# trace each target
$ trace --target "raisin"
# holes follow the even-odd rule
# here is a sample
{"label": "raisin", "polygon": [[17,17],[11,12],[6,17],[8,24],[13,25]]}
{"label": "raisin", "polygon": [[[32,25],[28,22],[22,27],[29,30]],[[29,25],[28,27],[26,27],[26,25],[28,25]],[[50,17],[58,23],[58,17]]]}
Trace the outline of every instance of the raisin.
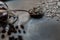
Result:
{"label": "raisin", "polygon": [[11,35],[11,32],[9,31],[8,30],[7,35]]}
{"label": "raisin", "polygon": [[4,29],[3,28],[2,33],[5,33],[7,31]]}
{"label": "raisin", "polygon": [[1,38],[4,39],[5,37],[4,33],[3,35],[2,33]]}
{"label": "raisin", "polygon": [[19,40],[23,40],[22,36],[19,35],[18,38]]}
{"label": "raisin", "polygon": [[21,33],[21,30],[18,30],[19,33]]}
{"label": "raisin", "polygon": [[18,26],[14,27],[17,29],[18,29]]}
{"label": "raisin", "polygon": [[19,26],[23,29],[24,29],[24,26],[22,25]]}
{"label": "raisin", "polygon": [[18,40],[16,37],[15,40]]}
{"label": "raisin", "polygon": [[25,34],[26,32],[24,29],[23,33]]}
{"label": "raisin", "polygon": [[9,36],[9,40],[14,40],[14,36],[10,37]]}

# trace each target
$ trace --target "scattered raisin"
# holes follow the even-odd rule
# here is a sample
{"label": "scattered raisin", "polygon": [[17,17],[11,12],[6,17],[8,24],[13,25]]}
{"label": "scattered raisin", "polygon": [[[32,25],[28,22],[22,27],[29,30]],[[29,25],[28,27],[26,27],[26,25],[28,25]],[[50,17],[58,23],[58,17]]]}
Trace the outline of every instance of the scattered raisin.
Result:
{"label": "scattered raisin", "polygon": [[18,26],[14,27],[17,29],[18,29]]}
{"label": "scattered raisin", "polygon": [[24,29],[23,33],[25,34],[26,32]]}
{"label": "scattered raisin", "polygon": [[11,32],[9,31],[8,30],[7,35],[11,35]]}
{"label": "scattered raisin", "polygon": [[3,28],[2,33],[5,33],[7,31],[4,29]]}
{"label": "scattered raisin", "polygon": [[1,38],[4,39],[5,37],[4,33],[3,35],[2,33]]}
{"label": "scattered raisin", "polygon": [[14,40],[14,36],[10,37],[9,36],[9,40]]}
{"label": "scattered raisin", "polygon": [[19,26],[23,29],[24,29],[24,26],[22,25]]}
{"label": "scattered raisin", "polygon": [[18,38],[19,40],[23,40],[22,36],[19,35]]}
{"label": "scattered raisin", "polygon": [[19,33],[21,33],[21,30],[18,30]]}
{"label": "scattered raisin", "polygon": [[15,40],[18,40],[16,37]]}

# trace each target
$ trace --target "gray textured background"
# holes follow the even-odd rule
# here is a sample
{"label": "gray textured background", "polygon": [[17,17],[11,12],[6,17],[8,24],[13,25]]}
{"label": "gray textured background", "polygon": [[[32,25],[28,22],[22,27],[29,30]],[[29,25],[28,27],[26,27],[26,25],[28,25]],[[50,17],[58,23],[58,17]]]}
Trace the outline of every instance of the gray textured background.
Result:
{"label": "gray textured background", "polygon": [[[24,40],[60,40],[60,22],[55,20],[56,19],[49,19],[48,21],[48,18],[44,17],[41,19],[31,19],[25,24],[25,28],[27,33],[24,35],[23,36]],[[39,5],[41,1],[44,1],[42,0],[14,0],[16,1],[11,1],[6,3],[8,4],[10,9],[24,9],[28,10],[35,6]],[[25,23],[29,18],[29,14],[27,12],[25,15],[25,12],[17,12],[17,16],[18,14],[20,18],[20,23]],[[19,14],[20,13],[22,14]]]}

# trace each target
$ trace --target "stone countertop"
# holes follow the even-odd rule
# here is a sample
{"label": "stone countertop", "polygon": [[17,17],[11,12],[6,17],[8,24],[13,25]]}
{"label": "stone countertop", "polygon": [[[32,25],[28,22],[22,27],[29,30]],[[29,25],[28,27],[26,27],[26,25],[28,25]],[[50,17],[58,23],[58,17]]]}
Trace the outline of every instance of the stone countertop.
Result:
{"label": "stone countertop", "polygon": [[[24,40],[60,40],[60,27],[59,26],[60,26],[60,22],[55,20],[56,19],[46,18],[46,17],[43,17],[42,19],[34,19],[33,18],[29,20],[25,25],[26,32],[28,32],[25,35],[23,35],[23,38]],[[12,2],[10,1],[10,2],[7,2],[8,5],[8,4],[10,9],[26,9],[26,10],[29,10],[30,8],[35,7],[36,5],[40,4],[40,3],[42,0],[19,0],[18,1],[16,0],[16,1],[12,1]],[[16,15],[19,15],[20,18],[20,23],[25,23],[29,19],[29,14],[28,13],[24,14],[25,12],[21,12],[21,14],[19,14],[20,12],[18,12]],[[23,13],[23,14],[22,14]],[[23,18],[22,17],[23,17]],[[25,18],[24,17],[25,17]]]}

